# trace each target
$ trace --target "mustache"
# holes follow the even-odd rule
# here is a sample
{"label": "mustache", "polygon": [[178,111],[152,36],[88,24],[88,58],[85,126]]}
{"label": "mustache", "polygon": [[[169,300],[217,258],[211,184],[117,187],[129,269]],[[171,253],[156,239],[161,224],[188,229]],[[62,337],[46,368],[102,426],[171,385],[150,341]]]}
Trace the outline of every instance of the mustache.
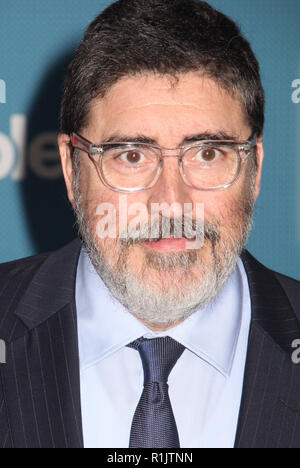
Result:
{"label": "mustache", "polygon": [[220,241],[221,235],[217,224],[210,222],[200,222],[194,219],[185,217],[175,218],[170,218],[162,216],[160,220],[153,221],[149,227],[149,223],[142,224],[139,229],[133,228],[129,228],[128,231],[121,233],[120,238],[121,247],[127,247],[145,242],[159,242],[160,240],[172,237],[177,238],[184,238],[188,240],[201,239],[209,240],[211,242],[215,245]]}

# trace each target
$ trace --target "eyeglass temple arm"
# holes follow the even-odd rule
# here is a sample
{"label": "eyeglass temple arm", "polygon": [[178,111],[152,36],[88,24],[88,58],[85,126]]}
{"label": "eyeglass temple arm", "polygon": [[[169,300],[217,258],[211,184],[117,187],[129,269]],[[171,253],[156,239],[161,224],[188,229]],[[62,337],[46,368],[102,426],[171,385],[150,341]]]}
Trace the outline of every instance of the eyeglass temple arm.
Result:
{"label": "eyeglass temple arm", "polygon": [[256,132],[254,132],[249,141],[249,142],[251,146],[251,147],[255,147],[257,144],[257,136]]}
{"label": "eyeglass temple arm", "polygon": [[73,147],[81,150],[89,154],[91,154],[94,146],[87,140],[79,135],[75,133],[72,133],[70,136],[70,140],[71,144]]}
{"label": "eyeglass temple arm", "polygon": [[257,145],[257,136],[255,132],[253,134],[248,141],[247,144],[248,147],[245,153],[241,157],[243,164]]}

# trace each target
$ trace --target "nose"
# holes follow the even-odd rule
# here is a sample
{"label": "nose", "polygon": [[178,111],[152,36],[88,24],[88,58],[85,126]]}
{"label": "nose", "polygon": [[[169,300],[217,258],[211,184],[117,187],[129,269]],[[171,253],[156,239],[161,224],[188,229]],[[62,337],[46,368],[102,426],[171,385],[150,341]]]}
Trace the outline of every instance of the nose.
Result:
{"label": "nose", "polygon": [[174,207],[172,213],[174,218],[181,216],[184,211],[184,204],[190,204],[193,208],[193,197],[192,195],[193,189],[187,185],[185,183],[180,173],[179,164],[179,159],[173,155],[172,156],[166,155],[163,159],[163,167],[162,172],[155,186],[151,189],[151,193],[148,202],[148,209],[151,213],[151,204],[155,203],[158,204],[166,204],[170,207]]}

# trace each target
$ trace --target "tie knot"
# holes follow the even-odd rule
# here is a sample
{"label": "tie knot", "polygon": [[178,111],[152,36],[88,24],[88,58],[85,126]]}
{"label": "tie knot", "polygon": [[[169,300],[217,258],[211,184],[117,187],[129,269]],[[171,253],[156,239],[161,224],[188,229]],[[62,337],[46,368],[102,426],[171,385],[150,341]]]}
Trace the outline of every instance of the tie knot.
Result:
{"label": "tie knot", "polygon": [[176,341],[169,337],[162,337],[164,338],[147,339],[141,338],[128,345],[130,347],[136,349],[139,353],[143,364],[144,374],[144,384],[151,382],[156,382],[167,383],[170,374],[177,361],[185,350],[185,347]]}

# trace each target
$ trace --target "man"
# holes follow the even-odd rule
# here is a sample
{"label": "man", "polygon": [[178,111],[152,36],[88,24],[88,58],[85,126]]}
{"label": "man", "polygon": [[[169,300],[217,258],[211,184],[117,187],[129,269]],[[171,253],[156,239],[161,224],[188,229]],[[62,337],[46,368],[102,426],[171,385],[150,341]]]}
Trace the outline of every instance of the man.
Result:
{"label": "man", "polygon": [[62,107],[59,147],[68,196],[76,214],[81,239],[56,252],[2,265],[0,271],[0,338],[6,342],[6,363],[0,367],[0,447],[148,447],[152,448],[227,447],[300,447],[300,369],[291,359],[293,341],[300,337],[299,282],[269,270],[254,259],[245,247],[251,227],[254,205],[259,195],[264,154],[263,147],[264,97],[258,64],[249,44],[232,21],[203,2],[195,0],[118,0],[90,25],[68,70]]}

